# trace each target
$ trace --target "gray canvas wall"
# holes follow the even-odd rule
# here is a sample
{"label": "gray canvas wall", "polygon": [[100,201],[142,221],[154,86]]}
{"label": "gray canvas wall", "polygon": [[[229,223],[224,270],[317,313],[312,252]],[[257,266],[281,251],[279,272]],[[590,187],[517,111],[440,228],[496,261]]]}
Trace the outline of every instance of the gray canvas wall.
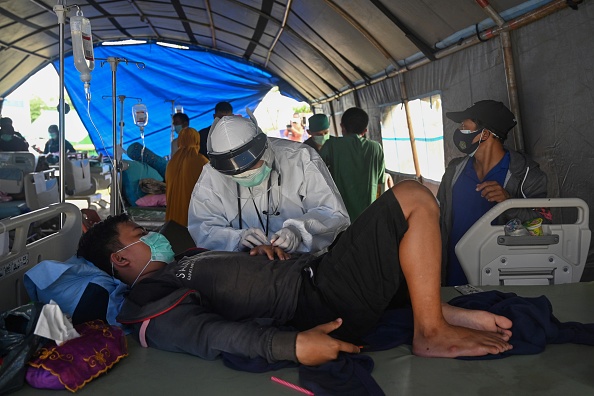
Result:
{"label": "gray canvas wall", "polygon": [[[594,121],[594,2],[585,2],[577,11],[566,9],[511,33],[515,59],[525,152],[539,163],[548,176],[549,197],[577,197],[586,201],[590,208],[590,229],[594,228],[594,134],[591,130]],[[445,117],[445,112],[462,110],[479,100],[491,98],[509,104],[499,38],[495,38],[404,74],[409,99],[435,91],[441,92],[444,117],[444,140],[446,164],[453,158],[461,155],[452,144],[452,135],[456,125]],[[381,105],[400,101],[398,78],[392,78],[358,91],[361,106],[370,114],[370,137],[381,142],[379,127]],[[334,112],[339,113],[357,103],[353,92],[333,102]],[[590,246],[588,261],[582,280],[594,280],[594,240]],[[572,211],[554,212],[558,220],[572,219]],[[513,137],[510,133],[506,145],[515,149]],[[325,103],[324,111],[330,115],[330,107]]]}

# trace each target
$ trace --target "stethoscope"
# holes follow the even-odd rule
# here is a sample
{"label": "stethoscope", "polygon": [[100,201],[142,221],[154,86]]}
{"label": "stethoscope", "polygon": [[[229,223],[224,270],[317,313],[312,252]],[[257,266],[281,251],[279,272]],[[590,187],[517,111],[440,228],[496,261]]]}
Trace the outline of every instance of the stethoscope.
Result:
{"label": "stethoscope", "polygon": [[[266,216],[266,226],[256,204],[253,196],[251,187],[248,187],[253,204],[260,223],[264,231],[266,236],[268,236],[269,224],[270,216],[279,216],[280,212],[279,210],[281,202],[281,176],[280,172],[276,171],[273,163],[271,174],[268,178],[267,187],[267,210],[263,210],[261,213]],[[273,172],[277,174],[278,197],[276,207],[272,210],[270,210],[270,206],[272,186],[272,174]],[[241,196],[241,188],[239,184],[237,184],[237,199],[239,223],[239,229],[243,228]]]}

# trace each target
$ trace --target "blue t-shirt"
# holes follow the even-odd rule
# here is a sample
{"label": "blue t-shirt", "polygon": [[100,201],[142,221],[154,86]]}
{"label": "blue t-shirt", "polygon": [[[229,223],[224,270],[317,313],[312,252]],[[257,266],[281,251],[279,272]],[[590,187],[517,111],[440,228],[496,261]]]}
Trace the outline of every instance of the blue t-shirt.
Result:
{"label": "blue t-shirt", "polygon": [[481,192],[476,191],[476,186],[481,183],[487,181],[494,181],[503,186],[509,168],[510,160],[510,156],[508,151],[498,164],[490,170],[483,180],[479,180],[473,165],[474,161],[469,160],[453,187],[452,196],[452,226],[449,240],[448,251],[448,264],[446,282],[448,286],[468,284],[468,280],[455,253],[455,246],[472,225],[497,203],[495,202],[489,202],[481,196]]}

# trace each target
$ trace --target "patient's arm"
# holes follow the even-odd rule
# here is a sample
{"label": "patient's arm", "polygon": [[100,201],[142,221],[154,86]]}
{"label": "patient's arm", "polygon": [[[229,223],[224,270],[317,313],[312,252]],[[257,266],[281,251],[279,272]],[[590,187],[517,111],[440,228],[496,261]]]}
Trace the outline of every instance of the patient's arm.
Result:
{"label": "patient's arm", "polygon": [[239,322],[230,321],[217,314],[212,313],[194,301],[186,300],[171,310],[151,320],[146,331],[146,336],[149,347],[176,352],[183,352],[211,360],[216,358],[223,352],[251,358],[262,357],[271,363],[281,360],[289,360],[296,361],[295,346],[297,332],[281,331],[276,327],[260,324],[255,321]]}

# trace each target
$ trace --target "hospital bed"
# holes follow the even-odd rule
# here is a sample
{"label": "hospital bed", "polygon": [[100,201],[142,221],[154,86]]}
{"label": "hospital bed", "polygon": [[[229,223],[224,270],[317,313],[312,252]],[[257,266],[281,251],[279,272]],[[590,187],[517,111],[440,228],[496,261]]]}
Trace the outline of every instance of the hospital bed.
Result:
{"label": "hospital bed", "polygon": [[[68,203],[60,203],[19,216],[0,220],[0,232],[13,234],[8,252],[0,257],[0,312],[27,303],[28,297],[23,285],[23,277],[24,273],[41,261],[50,259],[64,261],[70,257],[76,252],[77,242],[80,238],[82,231],[82,221],[80,209],[73,205]],[[63,216],[63,226],[57,232],[34,241],[28,243],[29,229],[36,224],[51,220],[57,216]]]}
{"label": "hospital bed", "polygon": [[92,203],[96,203],[104,207],[105,207],[101,194],[97,192],[97,179],[92,176],[89,159],[85,158],[78,158],[68,158],[65,162],[65,184],[66,200],[76,201],[79,200],[87,201],[87,208],[91,208]]}
{"label": "hospital bed", "polygon": [[[594,394],[594,347],[571,344],[548,345],[543,353],[536,355],[514,356],[499,360],[468,361],[464,360],[423,358],[412,355],[410,346],[404,345],[387,351],[368,353],[375,361],[373,376],[387,395],[438,395],[455,394],[488,396],[525,395]],[[156,395],[160,394],[189,395],[264,395],[297,396],[301,394],[271,381],[270,377],[275,376],[298,385],[298,368],[287,368],[272,372],[258,374],[235,371],[224,366],[221,360],[206,361],[196,357],[141,347],[132,337],[128,337],[129,356],[121,360],[106,374],[90,382],[77,393],[92,395]],[[26,245],[22,240],[14,245],[9,257],[0,257],[0,269],[8,263],[25,262],[21,267],[0,278],[1,310],[27,301],[18,290],[22,284],[19,280],[26,270],[41,260],[51,258],[63,261],[76,250],[76,244],[72,242],[80,236],[80,211],[71,204],[63,203],[11,219],[3,225],[9,229],[25,229],[30,222],[64,213],[67,219],[64,229],[42,240]],[[594,299],[594,283],[573,283],[544,286],[485,286],[485,290],[496,289],[515,292],[528,297],[546,294],[553,305],[554,313],[562,321],[594,322],[594,311],[591,303]],[[27,385],[14,395],[65,395],[71,392],[33,389]],[[452,288],[443,288],[442,295],[446,301],[459,294]]]}
{"label": "hospital bed", "polygon": [[27,152],[0,152],[0,168],[2,175],[0,178],[0,190],[8,194],[18,194],[22,193],[24,184],[23,180],[25,175],[35,170],[36,162],[34,154]]}
{"label": "hospital bed", "polygon": [[[456,254],[470,284],[474,285],[555,284],[579,282],[585,267],[592,232],[588,228],[589,212],[588,204],[578,198],[539,198],[537,199],[509,199],[496,205],[484,215],[468,230],[455,247]],[[504,225],[492,225],[493,221],[508,210],[518,208],[577,208],[577,218],[574,224],[542,224],[542,236],[521,236],[505,235]]]}
{"label": "hospital bed", "polygon": [[28,211],[24,200],[22,199],[25,175],[34,171],[36,164],[36,160],[34,154],[26,152],[0,152],[0,191],[13,197],[12,201],[4,202],[0,202],[0,219],[19,215]]}

